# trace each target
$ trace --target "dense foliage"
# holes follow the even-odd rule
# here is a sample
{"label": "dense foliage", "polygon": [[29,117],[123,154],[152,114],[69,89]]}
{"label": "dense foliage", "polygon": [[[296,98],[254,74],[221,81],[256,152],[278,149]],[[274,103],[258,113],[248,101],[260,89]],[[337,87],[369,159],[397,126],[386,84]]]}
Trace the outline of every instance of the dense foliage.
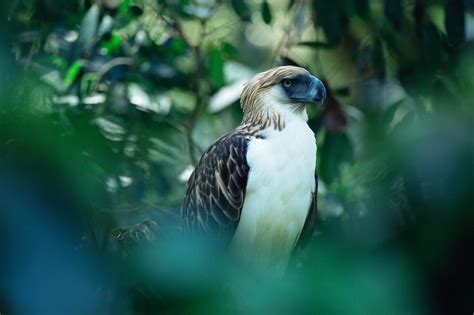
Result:
{"label": "dense foliage", "polygon": [[[272,313],[367,314],[470,313],[474,312],[473,233],[474,146],[472,132],[474,117],[474,2],[459,0],[331,0],[249,1],[189,0],[11,0],[3,4],[0,52],[0,211],[0,314],[43,314]],[[301,65],[325,81],[329,96],[323,112],[309,107],[310,125],[317,134],[319,185],[317,230],[309,246],[295,254],[286,279],[277,282],[241,271],[203,242],[181,240],[179,215],[186,182],[199,156],[214,139],[237,125],[242,117],[238,99],[242,83],[257,72],[282,64]]]}

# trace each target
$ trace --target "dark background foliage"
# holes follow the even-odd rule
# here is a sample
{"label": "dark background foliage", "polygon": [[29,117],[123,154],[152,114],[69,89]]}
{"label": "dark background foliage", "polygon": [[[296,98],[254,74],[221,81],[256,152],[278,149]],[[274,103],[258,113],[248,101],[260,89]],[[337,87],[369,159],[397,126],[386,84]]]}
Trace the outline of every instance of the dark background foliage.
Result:
{"label": "dark background foliage", "polygon": [[[2,3],[0,65],[0,314],[102,314],[227,313],[416,314],[470,313],[474,312],[473,235],[474,147],[472,132],[474,108],[474,2],[465,0],[306,1],[133,0],[11,0]],[[295,253],[284,281],[275,281],[241,271],[205,243],[180,239],[179,213],[187,179],[200,154],[215,139],[238,124],[242,115],[237,101],[242,83],[255,73],[280,64],[299,64],[324,80],[329,94],[323,112],[309,107],[310,125],[317,134],[319,187],[317,231],[308,247]]]}

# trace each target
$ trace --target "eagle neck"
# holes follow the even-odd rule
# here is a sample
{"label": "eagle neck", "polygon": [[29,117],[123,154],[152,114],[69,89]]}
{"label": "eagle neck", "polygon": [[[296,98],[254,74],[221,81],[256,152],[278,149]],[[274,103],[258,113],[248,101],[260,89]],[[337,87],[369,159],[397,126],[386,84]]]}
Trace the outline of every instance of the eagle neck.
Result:
{"label": "eagle neck", "polygon": [[292,108],[274,105],[276,106],[266,107],[262,105],[254,104],[254,106],[245,107],[253,110],[244,111],[244,116],[241,125],[251,126],[253,130],[256,128],[260,130],[271,128],[280,131],[284,130],[288,124],[292,122],[307,123],[308,117],[306,112],[305,105],[295,106]]}
{"label": "eagle neck", "polygon": [[281,131],[285,128],[286,125],[282,115],[276,112],[265,111],[259,114],[253,113],[245,113],[242,121],[242,125],[246,125],[256,129],[263,130],[268,128],[272,128],[276,130]]}

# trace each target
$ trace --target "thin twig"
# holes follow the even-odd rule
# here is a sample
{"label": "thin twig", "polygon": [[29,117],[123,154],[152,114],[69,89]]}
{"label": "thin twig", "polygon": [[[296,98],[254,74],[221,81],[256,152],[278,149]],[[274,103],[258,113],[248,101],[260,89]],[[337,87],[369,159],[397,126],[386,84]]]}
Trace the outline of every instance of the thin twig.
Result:
{"label": "thin twig", "polygon": [[193,110],[188,120],[186,125],[188,142],[188,148],[192,164],[196,166],[197,159],[194,153],[193,146],[193,141],[192,136],[196,121],[202,105],[201,94],[200,90],[201,84],[200,80],[201,76],[201,51],[200,46],[195,46],[193,50],[194,51],[194,55],[196,62],[196,69],[194,83],[195,102]]}
{"label": "thin twig", "polygon": [[189,156],[193,165],[197,165],[197,158],[194,149],[195,145],[192,136],[197,119],[202,106],[201,86],[202,66],[202,61],[201,44],[205,36],[205,31],[206,21],[201,19],[201,25],[200,40],[199,44],[193,44],[184,31],[180,22],[177,18],[173,18],[172,26],[188,47],[192,50],[196,66],[196,70],[194,76],[193,91],[194,89],[195,98],[194,107],[185,125]]}
{"label": "thin twig", "polygon": [[[211,29],[207,30],[205,34],[206,38],[210,38],[216,33],[224,31],[222,30],[226,30],[229,32],[233,31],[238,23],[240,23],[240,18],[235,18],[235,19],[218,26]],[[227,33],[224,35],[221,36],[224,37],[228,35],[228,33]],[[212,37],[212,39],[218,39],[218,37]]]}
{"label": "thin twig", "polygon": [[96,81],[93,90],[96,90],[99,84],[102,80],[105,75],[112,69],[117,66],[125,65],[128,66],[133,66],[135,65],[135,61],[133,58],[129,57],[119,57],[113,59],[106,63],[98,70],[97,75]]}

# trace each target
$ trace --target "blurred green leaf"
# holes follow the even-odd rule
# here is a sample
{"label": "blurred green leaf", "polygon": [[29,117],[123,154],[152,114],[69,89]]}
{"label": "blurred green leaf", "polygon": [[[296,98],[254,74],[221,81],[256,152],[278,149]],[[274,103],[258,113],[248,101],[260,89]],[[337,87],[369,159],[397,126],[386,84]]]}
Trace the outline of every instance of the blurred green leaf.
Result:
{"label": "blurred green leaf", "polygon": [[270,24],[272,20],[272,14],[270,6],[268,2],[269,1],[264,0],[262,3],[261,12],[262,19],[266,24]]}
{"label": "blurred green leaf", "polygon": [[100,2],[103,7],[107,9],[112,11],[118,9],[120,6],[122,2],[122,0],[101,0]]}
{"label": "blurred green leaf", "polygon": [[293,7],[296,2],[296,0],[290,0],[288,1],[287,10],[289,10]]}
{"label": "blurred green leaf", "polygon": [[243,22],[251,22],[251,15],[252,17],[251,11],[247,4],[245,0],[231,0],[232,7],[234,11],[239,17]]}
{"label": "blurred green leaf", "polygon": [[89,53],[95,43],[96,39],[97,32],[99,24],[100,10],[99,6],[97,4],[93,4],[85,15],[81,24],[78,42],[80,53]]}
{"label": "blurred green leaf", "polygon": [[97,36],[100,38],[107,34],[109,34],[113,30],[115,22],[113,18],[109,15],[106,15],[103,17],[98,29]]}
{"label": "blurred green leaf", "polygon": [[333,46],[327,43],[316,41],[302,41],[304,42],[299,42],[298,45],[303,46],[319,49],[328,49],[333,47]]}
{"label": "blurred green leaf", "polygon": [[211,82],[215,85],[213,86],[219,87],[223,86],[224,82],[224,62],[222,57],[222,53],[219,49],[215,49],[209,52],[209,69]]}
{"label": "blurred green leaf", "polygon": [[445,26],[447,33],[448,40],[450,44],[456,47],[462,44],[465,40],[465,20],[464,5],[465,1],[461,0],[450,0],[446,1],[445,8]]}
{"label": "blurred green leaf", "polygon": [[122,37],[117,33],[113,33],[110,38],[109,40],[105,41],[102,43],[102,47],[106,49],[108,54],[111,55],[112,55],[116,54],[119,50],[121,46],[122,42]]}
{"label": "blurred green leaf", "polygon": [[341,87],[337,88],[332,91],[335,95],[344,96],[349,96],[351,91],[349,87]]}
{"label": "blurred green leaf", "polygon": [[400,0],[385,0],[384,5],[384,13],[385,17],[389,20],[396,29],[400,29],[402,25],[403,13],[402,1]]}
{"label": "blurred green leaf", "polygon": [[173,38],[171,44],[171,53],[174,55],[180,55],[185,52],[186,45],[183,39],[181,38]]}
{"label": "blurred green leaf", "polygon": [[71,86],[74,83],[78,76],[81,71],[81,70],[84,65],[84,60],[77,60],[71,65],[67,71],[66,75],[64,80],[67,87]]}
{"label": "blurred green leaf", "polygon": [[345,133],[328,133],[325,135],[324,144],[319,145],[318,152],[319,173],[323,181],[330,184],[339,176],[342,167],[344,163],[350,163],[353,159],[353,149],[351,141]]}
{"label": "blurred green leaf", "polygon": [[89,73],[84,73],[84,74],[81,80],[81,93],[84,95],[89,95],[94,92],[93,90],[97,81],[97,74],[94,72],[87,72]]}
{"label": "blurred green leaf", "polygon": [[338,44],[347,34],[349,30],[349,17],[350,10],[344,5],[346,1],[323,1],[317,0],[313,2],[316,13],[314,16],[314,24],[322,27],[326,36],[327,42],[332,45]]}
{"label": "blurred green leaf", "polygon": [[133,0],[122,0],[120,6],[118,10],[119,14],[123,14],[122,15],[127,13],[131,5],[132,1]]}
{"label": "blurred green leaf", "polygon": [[224,42],[222,49],[224,55],[228,58],[236,58],[238,55],[238,49],[232,44],[228,42]]}
{"label": "blurred green leaf", "polygon": [[136,4],[134,4],[130,6],[130,10],[132,14],[136,17],[137,17],[141,16],[144,12],[142,7]]}
{"label": "blurred green leaf", "polygon": [[281,65],[288,65],[301,67],[301,65],[293,59],[287,56],[285,56],[281,58]]}
{"label": "blurred green leaf", "polygon": [[354,3],[356,11],[357,14],[364,19],[368,20],[371,14],[370,5],[370,4],[369,0],[356,0],[358,1],[354,1]]}
{"label": "blurred green leaf", "polygon": [[64,58],[60,56],[52,56],[52,63],[59,69],[64,71],[67,66],[67,60]]}

